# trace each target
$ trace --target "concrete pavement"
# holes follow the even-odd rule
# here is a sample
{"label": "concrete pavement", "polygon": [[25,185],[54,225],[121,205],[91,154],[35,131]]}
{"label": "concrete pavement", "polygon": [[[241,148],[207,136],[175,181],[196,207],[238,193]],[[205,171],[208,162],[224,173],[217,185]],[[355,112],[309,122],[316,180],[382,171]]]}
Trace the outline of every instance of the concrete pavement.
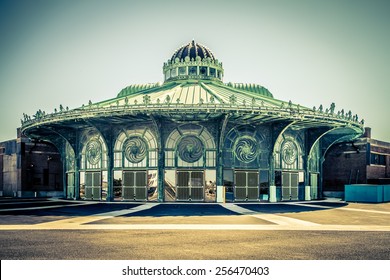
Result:
{"label": "concrete pavement", "polygon": [[53,204],[38,201],[29,203],[26,208],[15,204],[1,205],[0,220],[0,259],[7,259],[390,259],[390,203],[382,204],[350,204],[335,201],[301,202],[270,204],[198,204],[173,203],[169,204],[149,203],[109,203],[57,201]]}

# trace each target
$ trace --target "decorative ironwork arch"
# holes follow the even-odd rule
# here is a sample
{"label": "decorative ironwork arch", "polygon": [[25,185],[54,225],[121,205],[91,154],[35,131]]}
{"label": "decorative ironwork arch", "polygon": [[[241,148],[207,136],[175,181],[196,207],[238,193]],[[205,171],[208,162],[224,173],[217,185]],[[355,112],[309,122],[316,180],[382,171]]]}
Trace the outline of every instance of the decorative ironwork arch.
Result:
{"label": "decorative ironwork arch", "polygon": [[267,137],[266,132],[260,133],[257,128],[248,126],[242,127],[235,127],[229,131],[226,137],[224,142],[223,157],[223,161],[227,166],[247,168],[258,168],[262,165],[260,157],[264,157],[264,167],[266,167],[268,161],[268,157],[264,154],[268,154],[269,148],[269,141],[267,141]]}
{"label": "decorative ironwork arch", "polygon": [[149,128],[142,128],[136,129],[124,130],[119,134],[115,142],[114,149],[114,168],[126,168],[149,167],[157,167],[158,150],[157,147],[157,140],[155,136]]}
{"label": "decorative ironwork arch", "polygon": [[81,138],[80,144],[82,148],[81,151],[81,159],[80,170],[96,169],[100,169],[102,170],[107,169],[107,146],[102,136],[97,132],[91,130],[84,133]]}
{"label": "decorative ironwork arch", "polygon": [[165,167],[215,167],[216,163],[216,145],[213,137],[204,126],[194,124],[185,124],[178,127],[171,132],[167,138],[165,148]]}
{"label": "decorative ironwork arch", "polygon": [[299,170],[303,170],[303,150],[302,146],[304,143],[300,136],[301,135],[297,135],[293,136],[289,133],[284,132],[278,139],[275,144],[275,151],[276,155],[275,168],[278,169]]}

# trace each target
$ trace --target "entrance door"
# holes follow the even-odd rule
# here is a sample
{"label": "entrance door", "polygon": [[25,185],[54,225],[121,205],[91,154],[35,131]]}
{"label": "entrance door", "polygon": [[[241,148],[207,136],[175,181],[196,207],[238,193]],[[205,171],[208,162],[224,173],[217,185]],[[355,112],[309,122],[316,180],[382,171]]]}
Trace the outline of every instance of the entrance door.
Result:
{"label": "entrance door", "polygon": [[254,171],[235,171],[235,177],[234,200],[237,201],[252,201],[259,200],[259,173]]}
{"label": "entrance door", "polygon": [[86,172],[85,175],[85,198],[87,199],[96,200],[100,200],[101,198],[101,172]]}
{"label": "entrance door", "polygon": [[139,200],[146,201],[147,199],[147,172],[145,171],[123,171],[123,178],[122,195],[122,199],[129,200]]}
{"label": "entrance door", "polygon": [[183,201],[204,201],[204,171],[177,171],[177,179],[176,196],[176,200]]}
{"label": "entrance door", "polygon": [[298,187],[299,177],[298,173],[288,172],[282,172],[282,200],[298,200]]}

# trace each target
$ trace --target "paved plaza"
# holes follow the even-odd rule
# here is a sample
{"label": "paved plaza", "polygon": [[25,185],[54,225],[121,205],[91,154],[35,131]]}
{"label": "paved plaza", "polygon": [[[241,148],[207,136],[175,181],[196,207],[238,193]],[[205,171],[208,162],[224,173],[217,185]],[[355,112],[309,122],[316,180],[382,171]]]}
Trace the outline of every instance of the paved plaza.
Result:
{"label": "paved plaza", "polygon": [[24,200],[2,199],[0,203],[0,231],[1,259],[390,259],[390,203],[376,204],[346,203],[342,201],[330,200],[303,202],[203,204],[187,203],[137,203],[115,202],[110,203],[55,200]]}

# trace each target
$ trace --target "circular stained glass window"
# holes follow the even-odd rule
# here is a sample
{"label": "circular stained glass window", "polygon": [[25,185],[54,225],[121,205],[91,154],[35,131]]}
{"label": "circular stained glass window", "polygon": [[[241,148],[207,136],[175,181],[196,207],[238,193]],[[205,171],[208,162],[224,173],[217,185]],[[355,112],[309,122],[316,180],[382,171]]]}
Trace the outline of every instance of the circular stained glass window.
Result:
{"label": "circular stained glass window", "polygon": [[297,159],[297,157],[298,153],[296,144],[292,141],[290,140],[286,140],[282,145],[281,152],[283,161],[287,164],[290,165],[294,163]]}
{"label": "circular stained glass window", "polygon": [[132,163],[138,163],[140,162],[146,157],[147,153],[147,145],[144,139],[138,136],[132,136],[134,137],[130,137],[124,142],[123,147],[124,154],[127,160],[131,162]]}
{"label": "circular stained glass window", "polygon": [[259,153],[258,145],[256,139],[252,137],[248,136],[242,136],[237,139],[234,144],[234,148],[233,148],[236,158],[240,161],[245,163],[249,163],[255,160],[257,157]]}
{"label": "circular stained glass window", "polygon": [[198,138],[194,136],[184,136],[180,141],[177,148],[179,157],[184,161],[189,163],[193,163],[199,160],[203,155],[203,145],[199,138]]}
{"label": "circular stained glass window", "polygon": [[89,163],[93,165],[95,165],[99,163],[101,159],[102,155],[102,149],[101,144],[98,139],[93,139],[88,142],[86,148],[86,157]]}

